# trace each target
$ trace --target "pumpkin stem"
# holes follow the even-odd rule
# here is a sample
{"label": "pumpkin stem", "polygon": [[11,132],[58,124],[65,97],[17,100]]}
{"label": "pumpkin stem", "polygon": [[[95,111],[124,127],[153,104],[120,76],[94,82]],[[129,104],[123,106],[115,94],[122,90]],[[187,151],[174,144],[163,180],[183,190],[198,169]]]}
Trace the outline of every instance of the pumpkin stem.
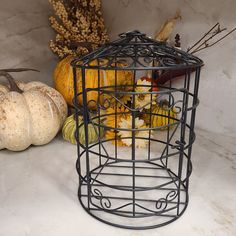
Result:
{"label": "pumpkin stem", "polygon": [[39,72],[39,70],[27,68],[16,68],[14,69],[0,69],[0,76],[4,76],[8,81],[10,86],[10,91],[15,91],[19,93],[23,93],[23,90],[20,89],[15,82],[14,79],[8,72],[17,72],[30,71],[34,71]]}
{"label": "pumpkin stem", "polygon": [[39,72],[39,70],[28,68],[15,68],[13,69],[0,69],[0,73],[1,71],[8,72],[19,72],[30,71],[34,71]]}
{"label": "pumpkin stem", "polygon": [[15,82],[13,78],[10,74],[5,71],[0,71],[0,76],[4,76],[8,81],[10,86],[10,91],[15,91],[19,93],[23,93],[23,90],[20,89]]}
{"label": "pumpkin stem", "polygon": [[168,100],[164,99],[163,101],[162,99],[159,103],[159,104],[162,108],[167,107],[169,107],[169,103]]}

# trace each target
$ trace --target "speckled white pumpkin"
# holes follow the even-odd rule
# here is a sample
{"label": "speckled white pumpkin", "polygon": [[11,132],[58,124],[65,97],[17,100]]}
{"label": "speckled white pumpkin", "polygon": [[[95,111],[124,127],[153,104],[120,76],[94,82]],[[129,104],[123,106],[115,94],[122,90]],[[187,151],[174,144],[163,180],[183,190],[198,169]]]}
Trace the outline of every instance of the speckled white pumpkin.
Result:
{"label": "speckled white pumpkin", "polygon": [[40,82],[31,82],[27,83],[17,82],[18,90],[11,87],[14,82],[8,73],[2,74],[10,80],[12,80],[9,87],[7,86],[0,85],[0,150],[5,148],[14,151],[20,151],[24,150],[32,144],[35,145],[44,145],[51,141],[56,135],[61,128],[67,115],[67,106],[65,101],[61,94],[54,89]]}

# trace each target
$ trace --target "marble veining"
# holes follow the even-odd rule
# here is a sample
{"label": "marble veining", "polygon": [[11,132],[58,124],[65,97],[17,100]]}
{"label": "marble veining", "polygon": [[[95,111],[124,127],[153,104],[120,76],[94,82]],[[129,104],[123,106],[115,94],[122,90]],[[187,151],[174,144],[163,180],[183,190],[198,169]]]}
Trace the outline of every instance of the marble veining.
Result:
{"label": "marble veining", "polygon": [[197,139],[194,145],[192,159],[194,168],[190,180],[190,203],[186,211],[182,217],[175,222],[165,227],[153,230],[141,231],[124,230],[103,224],[94,219],[85,212],[80,205],[77,199],[78,176],[75,169],[76,155],[76,147],[62,140],[60,136],[48,145],[39,147],[32,147],[23,152],[13,153],[5,150],[0,152],[0,236],[18,236],[25,235],[44,236],[42,235],[53,236],[57,235],[60,236],[68,235],[72,236],[83,235],[90,236],[94,235],[135,236],[143,236],[147,235],[152,236],[166,236],[173,235],[173,231],[178,236],[184,235],[199,236],[235,236],[236,228],[235,222],[236,218],[236,191],[235,187],[236,176],[235,161],[231,159],[236,153],[235,146],[236,142],[235,138],[230,137],[209,132],[201,129],[196,129]]}
{"label": "marble veining", "polygon": [[236,149],[235,144],[236,146],[236,140],[234,137],[228,136],[224,136],[224,142],[221,142],[220,138],[219,137],[215,137],[211,135],[203,133],[202,135],[201,131],[198,135],[198,139],[200,144],[204,147],[208,149],[210,152],[214,153],[219,157],[225,159],[222,161],[228,161],[232,168],[236,169],[236,159],[235,157],[236,153]]}
{"label": "marble veining", "polygon": [[[30,72],[26,73],[22,73],[15,75],[16,78],[25,81],[39,80],[48,84],[53,85],[52,76],[53,70],[55,66],[57,58],[51,52],[48,46],[48,42],[53,37],[54,33],[49,24],[48,17],[50,14],[51,9],[47,1],[38,0],[33,2],[27,0],[11,2],[4,0],[1,2],[0,17],[0,45],[1,43],[0,52],[0,68],[7,68],[26,67],[39,69],[42,73],[34,73]],[[5,80],[1,77],[0,81],[1,83]]]}

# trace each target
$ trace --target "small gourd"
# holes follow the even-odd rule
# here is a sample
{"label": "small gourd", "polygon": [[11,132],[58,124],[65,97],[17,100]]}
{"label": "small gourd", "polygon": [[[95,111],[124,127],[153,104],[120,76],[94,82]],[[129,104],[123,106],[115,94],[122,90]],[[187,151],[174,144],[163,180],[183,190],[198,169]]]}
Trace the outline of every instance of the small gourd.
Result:
{"label": "small gourd", "polygon": [[143,118],[147,124],[150,124],[150,120],[153,128],[158,127],[163,127],[159,130],[164,130],[168,129],[168,125],[171,129],[172,126],[170,126],[178,121],[176,121],[177,115],[177,110],[175,107],[171,108],[169,108],[168,104],[164,102],[162,103],[152,107],[151,114],[152,112],[151,119],[150,118],[150,110],[148,110],[146,114],[143,115]]}
{"label": "small gourd", "polygon": [[[64,139],[69,142],[73,144],[76,144],[75,131],[76,133],[76,122],[74,118],[74,115],[72,115],[68,117],[64,123],[62,130],[62,134]],[[91,123],[89,123],[88,126],[88,143],[90,144],[95,142],[98,141],[99,134],[99,130],[98,126],[94,125]],[[85,131],[84,126],[83,119],[80,115],[78,118],[79,130],[79,142],[84,145],[85,143]],[[101,139],[104,135],[104,128],[100,127],[100,137]]]}

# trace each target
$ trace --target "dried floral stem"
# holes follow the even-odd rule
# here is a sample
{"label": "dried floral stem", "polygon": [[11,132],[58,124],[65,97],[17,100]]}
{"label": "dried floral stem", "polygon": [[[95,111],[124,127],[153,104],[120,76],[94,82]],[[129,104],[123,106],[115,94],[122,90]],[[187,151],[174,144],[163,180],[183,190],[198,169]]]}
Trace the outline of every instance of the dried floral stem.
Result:
{"label": "dried floral stem", "polygon": [[180,35],[178,34],[176,34],[175,39],[175,45],[174,46],[178,48],[182,47],[181,46],[180,39]]}
{"label": "dried floral stem", "polygon": [[19,93],[23,93],[23,90],[20,89],[14,80],[14,78],[8,73],[11,72],[19,72],[30,71],[34,71],[39,72],[39,71],[35,69],[25,68],[17,68],[13,69],[0,69],[0,76],[1,76],[5,77],[8,81],[10,87],[10,91],[14,91]]}
{"label": "dried floral stem", "polygon": [[233,29],[225,35],[219,39],[212,43],[204,47],[200,48],[197,49],[192,52],[192,54],[200,51],[206,48],[212,47],[213,46],[224,39],[225,38],[229,35],[235,31],[236,31],[236,28]]}
{"label": "dried floral stem", "polygon": [[[203,49],[204,48],[209,46],[210,44],[207,43],[217,35],[226,30],[226,28],[223,29],[220,29],[212,34],[212,35],[203,42],[202,43],[198,45],[199,46],[195,48],[192,52],[192,54],[196,52],[201,48]],[[204,46],[203,48],[201,47]]]}
{"label": "dried floral stem", "polygon": [[40,71],[36,69],[26,68],[15,68],[13,69],[0,69],[0,73],[1,71],[8,72],[18,72],[33,71],[38,72]]}
{"label": "dried floral stem", "polygon": [[88,47],[90,47],[89,50],[97,48],[98,45],[109,41],[109,39],[102,15],[101,10],[101,0],[49,0],[54,10],[54,15],[49,18],[52,28],[57,32],[55,40],[51,40],[49,45],[52,51],[62,58],[68,55],[74,55],[81,56],[86,53],[88,53]]}
{"label": "dried floral stem", "polygon": [[190,52],[191,48],[192,49],[200,43],[206,36],[210,34],[213,30],[214,29],[218,26],[219,26],[219,23],[217,23],[207,32],[195,43],[193,45],[187,49],[187,52]]}
{"label": "dried floral stem", "polygon": [[[236,28],[235,28],[214,42],[210,43],[208,42],[221,33],[227,29],[225,28],[221,29],[219,23],[217,23],[206,33],[192,46],[188,48],[187,52],[193,54],[202,50],[210,47],[216,44],[225,38],[229,35],[236,30]],[[217,29],[214,31],[212,30]],[[212,36],[209,36],[210,35]]]}

